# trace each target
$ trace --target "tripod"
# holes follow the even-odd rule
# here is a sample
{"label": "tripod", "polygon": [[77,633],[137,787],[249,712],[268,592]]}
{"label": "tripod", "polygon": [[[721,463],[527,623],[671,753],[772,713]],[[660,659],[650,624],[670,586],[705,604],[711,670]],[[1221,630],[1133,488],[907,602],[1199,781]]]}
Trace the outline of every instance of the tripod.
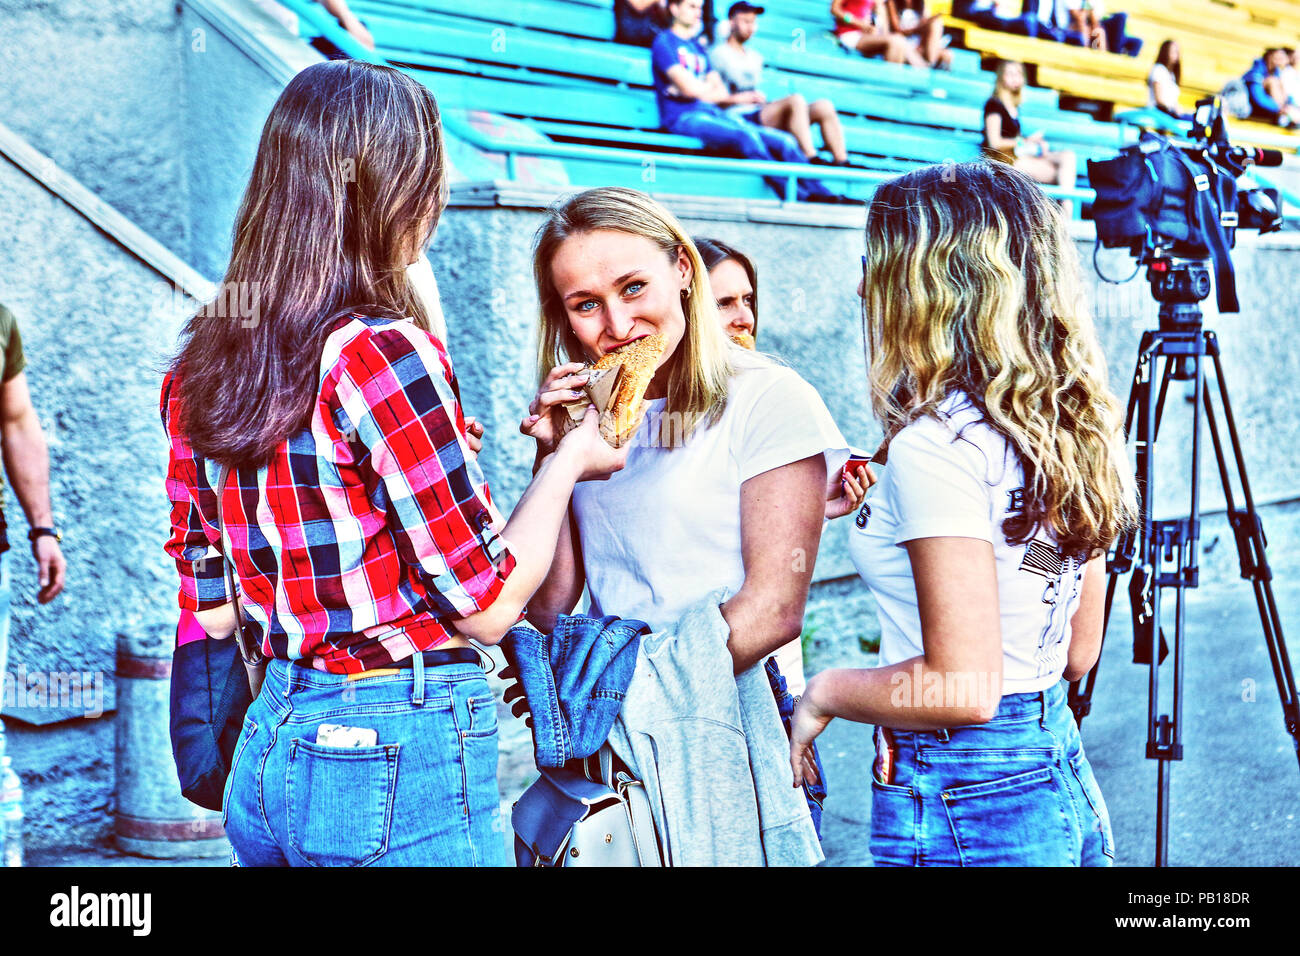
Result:
{"label": "tripod", "polygon": [[[1118,578],[1132,571],[1129,588],[1134,628],[1134,662],[1150,665],[1146,757],[1157,761],[1156,866],[1167,866],[1171,761],[1182,759],[1182,696],[1184,660],[1185,592],[1199,585],[1198,548],[1200,533],[1200,455],[1202,414],[1208,425],[1243,578],[1251,581],[1288,733],[1292,736],[1300,759],[1300,714],[1296,686],[1273,593],[1264,532],[1248,482],[1244,457],[1230,404],[1216,334],[1203,329],[1200,302],[1210,293],[1210,275],[1205,263],[1156,258],[1147,274],[1160,305],[1158,329],[1144,332],[1127,404],[1125,436],[1136,439],[1136,480],[1141,503],[1138,527],[1121,536],[1109,558],[1103,634],[1108,625]],[[1156,520],[1153,516],[1155,447],[1170,381],[1190,381],[1193,388],[1190,503],[1187,518]],[[1163,592],[1173,591],[1174,613],[1171,713],[1159,713],[1160,668],[1169,650],[1161,625]],[[1089,713],[1100,662],[1082,679],[1072,684],[1068,701],[1078,723]],[[1222,425],[1216,410],[1204,364],[1209,357],[1222,406]],[[1224,426],[1243,506],[1238,508],[1224,443]]]}

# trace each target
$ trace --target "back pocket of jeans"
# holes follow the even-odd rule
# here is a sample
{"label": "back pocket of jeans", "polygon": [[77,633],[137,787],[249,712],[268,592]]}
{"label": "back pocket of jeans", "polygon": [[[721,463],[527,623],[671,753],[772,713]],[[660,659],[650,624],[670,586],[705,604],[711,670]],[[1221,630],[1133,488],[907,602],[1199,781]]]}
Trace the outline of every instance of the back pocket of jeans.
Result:
{"label": "back pocket of jeans", "polygon": [[1077,863],[1076,838],[1065,811],[1069,799],[1051,767],[1042,767],[993,780],[945,789],[940,793],[962,865],[967,866],[1021,865],[1026,866],[1068,866]]}
{"label": "back pocket of jeans", "polygon": [[377,860],[388,848],[399,748],[397,744],[352,748],[325,747],[296,737],[290,744],[286,782],[287,835],[290,848],[311,866],[363,866]]}
{"label": "back pocket of jeans", "polygon": [[885,784],[873,779],[871,787],[871,804],[869,850],[876,866],[911,866],[916,864],[919,844],[918,818],[919,800],[913,788]]}

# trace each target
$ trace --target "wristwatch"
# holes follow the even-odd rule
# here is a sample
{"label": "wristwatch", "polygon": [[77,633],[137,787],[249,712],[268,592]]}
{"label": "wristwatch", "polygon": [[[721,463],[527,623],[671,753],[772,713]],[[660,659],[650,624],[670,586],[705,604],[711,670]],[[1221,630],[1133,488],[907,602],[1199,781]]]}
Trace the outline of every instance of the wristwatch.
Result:
{"label": "wristwatch", "polygon": [[61,533],[52,527],[32,527],[29,531],[27,536],[29,541],[34,543],[39,537],[46,536],[51,536],[58,542],[62,542]]}

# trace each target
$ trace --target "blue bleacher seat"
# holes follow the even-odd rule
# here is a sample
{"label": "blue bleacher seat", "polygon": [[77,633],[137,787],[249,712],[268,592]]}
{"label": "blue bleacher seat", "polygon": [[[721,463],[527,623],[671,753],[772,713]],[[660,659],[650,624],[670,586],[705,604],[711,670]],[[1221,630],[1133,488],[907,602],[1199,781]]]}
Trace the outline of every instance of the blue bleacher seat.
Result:
{"label": "blue bleacher seat", "polygon": [[[430,86],[445,109],[488,111],[530,124],[537,132],[556,141],[643,152],[651,165],[656,152],[700,152],[699,141],[660,130],[646,49],[613,43],[613,0],[504,0],[471,6],[455,0],[353,0],[352,7],[374,35],[380,55]],[[952,71],[920,70],[863,57],[842,48],[830,32],[829,0],[768,0],[752,45],[765,56],[764,89],[770,99],[796,92],[811,100],[830,97],[840,113],[853,162],[871,169],[897,171],[932,162],[979,158],[984,104],[994,85],[991,71],[980,70],[978,54],[959,50]],[[1025,125],[1087,158],[1112,154],[1125,135],[1119,126],[1060,109],[1056,92],[1030,87],[1021,108]],[[655,189],[754,197],[772,196],[760,177],[737,172],[672,170],[661,166],[653,171]],[[647,184],[639,165],[566,158],[565,166],[574,182],[597,181]]]}

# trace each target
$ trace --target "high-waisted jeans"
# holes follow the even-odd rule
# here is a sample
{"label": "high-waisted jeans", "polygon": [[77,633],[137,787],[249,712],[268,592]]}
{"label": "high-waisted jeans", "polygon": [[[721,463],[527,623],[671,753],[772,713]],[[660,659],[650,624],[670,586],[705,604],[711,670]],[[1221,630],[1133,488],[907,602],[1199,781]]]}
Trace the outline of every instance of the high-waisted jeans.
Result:
{"label": "high-waisted jeans", "polygon": [[[269,662],[263,688],[247,713],[226,789],[224,822],[238,866],[451,865],[510,866],[499,807],[496,703],[482,670],[476,664],[456,663],[427,668],[418,656],[408,670],[355,680],[275,660]],[[376,745],[351,748],[328,747],[315,742],[322,722],[377,731]]]}
{"label": "high-waisted jeans", "polygon": [[[1113,863],[1114,845],[1107,809],[1087,758],[1061,682],[1043,692],[1005,695],[995,717],[987,723],[928,732],[892,730],[894,767],[891,784],[884,784],[872,774],[871,852],[876,865],[993,866],[1108,866]],[[877,729],[877,747],[881,747],[882,730]]]}

